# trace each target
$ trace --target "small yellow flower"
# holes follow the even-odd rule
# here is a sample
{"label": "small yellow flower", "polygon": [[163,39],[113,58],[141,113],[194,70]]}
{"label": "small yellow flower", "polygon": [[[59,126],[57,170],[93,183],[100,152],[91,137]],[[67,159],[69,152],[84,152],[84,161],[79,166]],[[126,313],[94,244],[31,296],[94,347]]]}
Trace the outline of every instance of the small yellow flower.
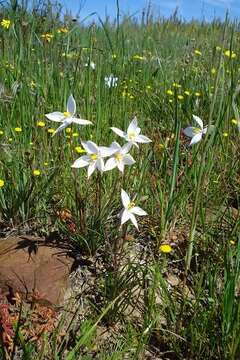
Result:
{"label": "small yellow flower", "polygon": [[112,54],[112,59],[116,59],[117,57],[117,55],[116,54]]}
{"label": "small yellow flower", "polygon": [[79,133],[77,132],[73,132],[72,135],[72,137],[78,137],[79,135]]}
{"label": "small yellow flower", "polygon": [[22,132],[22,128],[20,127],[16,127],[15,130],[15,132],[19,132],[18,133]]}
{"label": "small yellow flower", "polygon": [[41,37],[45,40],[50,43],[53,37],[53,34],[49,33],[44,33],[46,34],[42,34]]}
{"label": "small yellow flower", "polygon": [[37,169],[34,169],[33,172],[34,177],[35,176],[39,176],[41,173],[41,171]]}
{"label": "small yellow flower", "polygon": [[216,68],[212,68],[211,70],[211,74],[214,75],[216,74]]}
{"label": "small yellow flower", "polygon": [[188,96],[190,96],[190,93],[187,89],[185,92],[184,90],[184,94]]}
{"label": "small yellow flower", "polygon": [[231,50],[230,52],[230,50],[226,50],[224,53],[225,56],[231,59],[237,58],[236,57],[236,53],[235,52]]}
{"label": "small yellow flower", "polygon": [[176,88],[180,88],[183,87],[179,84],[174,82],[172,86]]}
{"label": "small yellow flower", "polygon": [[48,166],[48,162],[44,162],[44,166]]}
{"label": "small yellow flower", "polygon": [[129,94],[129,99],[133,100],[134,98],[134,96]]}
{"label": "small yellow flower", "polygon": [[37,126],[40,127],[45,127],[45,122],[41,121],[39,121],[38,123],[37,121]]}
{"label": "small yellow flower", "polygon": [[223,135],[224,137],[228,137],[230,135],[226,132],[224,132]]}
{"label": "small yellow flower", "polygon": [[72,130],[69,126],[67,129],[66,127],[66,133],[69,134],[73,131]]}
{"label": "small yellow flower", "polygon": [[0,179],[0,188],[4,186],[5,182],[4,184],[4,180]]}
{"label": "small yellow flower", "polygon": [[61,29],[60,27],[57,31],[57,33],[68,33],[69,32],[68,28],[62,27]]}
{"label": "small yellow flower", "polygon": [[166,91],[167,94],[171,96],[174,94],[172,90],[170,90],[170,89]]}
{"label": "small yellow flower", "polygon": [[8,19],[3,19],[1,22],[1,26],[6,29],[10,29],[9,28],[11,24],[11,21]]}
{"label": "small yellow flower", "polygon": [[184,98],[184,96],[182,95],[178,95],[178,100],[183,100]]}
{"label": "small yellow flower", "polygon": [[78,154],[85,153],[86,152],[81,146],[77,146],[76,145],[75,150]]}
{"label": "small yellow flower", "polygon": [[169,103],[172,103],[174,101],[171,99],[169,99]]}
{"label": "small yellow flower", "polygon": [[170,253],[172,251],[172,247],[168,244],[165,244],[161,245],[159,249],[160,249],[161,252],[166,253]]}
{"label": "small yellow flower", "polygon": [[232,245],[235,245],[236,243],[236,241],[235,240],[231,240],[228,242]]}
{"label": "small yellow flower", "polygon": [[202,96],[201,95],[201,93],[197,92],[195,92],[195,96],[198,97]]}
{"label": "small yellow flower", "polygon": [[0,130],[0,135],[3,135],[4,134],[3,130]]}
{"label": "small yellow flower", "polygon": [[32,146],[33,144],[33,142],[29,142],[29,145]]}
{"label": "small yellow flower", "polygon": [[232,124],[237,125],[238,123],[239,122],[235,119],[232,119],[231,122]]}
{"label": "small yellow flower", "polygon": [[50,128],[46,131],[48,131],[48,133],[52,134],[53,132],[54,134],[55,130],[56,129]]}
{"label": "small yellow flower", "polygon": [[149,85],[147,85],[146,88],[148,90],[152,89],[153,88]]}
{"label": "small yellow flower", "polygon": [[138,54],[134,55],[133,55],[132,59],[135,60],[143,60],[147,59],[143,56],[137,55]]}
{"label": "small yellow flower", "polygon": [[195,50],[194,51],[195,55],[201,56],[202,54],[202,52],[197,49]]}

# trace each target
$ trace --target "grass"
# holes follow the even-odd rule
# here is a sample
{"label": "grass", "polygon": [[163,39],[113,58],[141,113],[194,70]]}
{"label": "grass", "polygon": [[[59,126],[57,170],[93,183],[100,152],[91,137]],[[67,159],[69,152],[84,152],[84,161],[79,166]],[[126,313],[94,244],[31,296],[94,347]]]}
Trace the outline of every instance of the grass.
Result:
{"label": "grass", "polygon": [[[120,23],[102,22],[85,26],[67,20],[63,25],[54,9],[41,8],[34,13],[4,5],[1,9],[1,19],[8,19],[12,22],[9,28],[0,27],[0,102],[0,128],[1,132],[0,178],[5,182],[0,191],[1,226],[20,229],[26,225],[44,235],[56,231],[86,256],[93,257],[100,256],[104,271],[99,271],[95,283],[95,299],[91,300],[84,317],[64,315],[55,330],[42,335],[41,343],[29,342],[26,333],[21,330],[21,320],[15,327],[14,345],[12,352],[1,342],[0,358],[7,359],[14,358],[13,350],[23,359],[147,359],[238,359],[240,355],[239,333],[240,329],[239,275],[240,270],[239,211],[239,132],[238,125],[240,57],[238,22],[216,20],[209,24],[197,22],[183,23],[176,16],[169,19],[154,19],[149,15],[140,23],[127,16]],[[72,169],[71,165],[81,154],[77,153],[82,140],[91,140],[98,144],[108,146],[115,140],[120,141],[110,129],[111,125],[124,130],[136,114],[143,133],[153,141],[131,151],[137,163],[126,168],[123,177],[116,169],[101,176],[95,173],[87,180],[85,169]],[[49,130],[56,127],[54,123],[47,120],[44,114],[54,111],[64,111],[68,96],[72,93],[77,101],[77,113],[93,122],[93,126],[85,127],[72,126],[53,137]],[[139,233],[130,224],[121,232],[118,214],[121,209],[120,195],[122,187],[149,213],[147,217],[139,219]],[[182,130],[193,122],[192,114],[200,116],[205,125],[214,125],[214,129],[197,145],[189,147],[189,139],[184,136]],[[111,74],[118,78],[117,86],[108,88],[103,79]],[[168,254],[160,252],[161,244],[170,244],[173,250]],[[111,335],[111,341],[101,341],[101,329]],[[72,227],[63,219],[67,212],[71,214]],[[96,68],[91,69],[90,61],[95,62]],[[62,327],[68,331],[60,337]],[[42,34],[53,34],[48,39]]]}

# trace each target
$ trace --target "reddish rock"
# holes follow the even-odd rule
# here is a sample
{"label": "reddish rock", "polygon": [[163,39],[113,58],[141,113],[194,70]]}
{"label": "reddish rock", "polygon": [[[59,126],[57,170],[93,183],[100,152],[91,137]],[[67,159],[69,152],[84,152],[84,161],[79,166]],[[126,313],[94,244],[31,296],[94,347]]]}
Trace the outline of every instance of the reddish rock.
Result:
{"label": "reddish rock", "polygon": [[17,292],[26,299],[30,299],[35,294],[39,294],[39,301],[56,305],[60,305],[64,299],[64,295],[69,287],[69,276],[73,263],[73,259],[68,256],[65,250],[55,247],[41,239],[24,236],[19,237],[14,237],[6,239],[0,239],[0,288],[5,295]]}

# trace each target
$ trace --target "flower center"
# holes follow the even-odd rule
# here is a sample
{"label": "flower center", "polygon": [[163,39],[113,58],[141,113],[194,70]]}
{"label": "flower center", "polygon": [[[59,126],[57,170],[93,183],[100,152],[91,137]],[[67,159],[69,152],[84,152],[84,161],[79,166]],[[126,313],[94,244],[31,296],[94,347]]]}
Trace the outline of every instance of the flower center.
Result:
{"label": "flower center", "polygon": [[115,159],[118,161],[122,161],[123,157],[120,153],[118,153],[115,155]]}
{"label": "flower center", "polygon": [[67,111],[63,113],[65,117],[67,117],[71,116],[71,113]]}
{"label": "flower center", "polygon": [[91,154],[90,156],[92,161],[93,161],[97,160],[98,156],[97,154]]}
{"label": "flower center", "polygon": [[128,135],[129,140],[131,140],[131,141],[135,139],[136,135],[135,132],[129,132]]}
{"label": "flower center", "polygon": [[135,203],[134,202],[130,202],[128,206],[128,210],[132,209],[135,205]]}
{"label": "flower center", "polygon": [[202,133],[200,132],[203,131],[199,128],[196,128],[196,126],[193,130],[194,134]]}

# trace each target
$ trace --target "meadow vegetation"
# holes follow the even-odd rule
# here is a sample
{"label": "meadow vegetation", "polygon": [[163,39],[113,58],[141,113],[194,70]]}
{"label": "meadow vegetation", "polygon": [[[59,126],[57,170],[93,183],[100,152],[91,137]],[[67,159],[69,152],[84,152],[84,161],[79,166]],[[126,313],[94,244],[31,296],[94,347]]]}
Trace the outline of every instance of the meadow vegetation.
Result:
{"label": "meadow vegetation", "polygon": [[[79,316],[77,300],[73,306],[75,311],[63,312],[55,326],[44,330],[36,341],[26,329],[26,313],[12,321],[12,339],[1,337],[0,359],[7,359],[169,359],[240,359],[240,216],[239,207],[240,165],[239,161],[240,139],[239,95],[240,91],[240,26],[238,22],[216,20],[211,23],[193,21],[188,23],[181,21],[176,14],[169,19],[152,17],[151,11],[144,12],[141,20],[126,16],[113,22],[109,20],[85,23],[61,17],[57,7],[41,2],[32,11],[13,3],[0,8],[0,199],[1,233],[11,232],[34,233],[44,236],[55,233],[80,254],[96,265],[95,276],[83,315]],[[108,171],[94,171],[88,178],[86,169],[71,167],[78,158],[86,155],[86,140],[108,148],[115,140],[122,146],[130,139],[118,137],[111,127],[126,131],[135,116],[141,131],[151,142],[134,145],[128,148],[135,163],[125,167],[122,173],[117,167]],[[89,120],[93,123],[85,127],[72,122],[61,131],[54,134],[59,125],[44,116],[60,110],[67,118],[66,104],[71,93],[76,101],[76,117]],[[136,215],[138,229],[130,222],[121,223],[121,194],[122,188],[146,213],[145,217]],[[208,131],[202,132],[198,142],[190,145],[191,139],[185,128],[194,126],[195,135],[202,131],[193,115],[201,118]],[[125,209],[131,209],[132,203],[127,203]]]}

